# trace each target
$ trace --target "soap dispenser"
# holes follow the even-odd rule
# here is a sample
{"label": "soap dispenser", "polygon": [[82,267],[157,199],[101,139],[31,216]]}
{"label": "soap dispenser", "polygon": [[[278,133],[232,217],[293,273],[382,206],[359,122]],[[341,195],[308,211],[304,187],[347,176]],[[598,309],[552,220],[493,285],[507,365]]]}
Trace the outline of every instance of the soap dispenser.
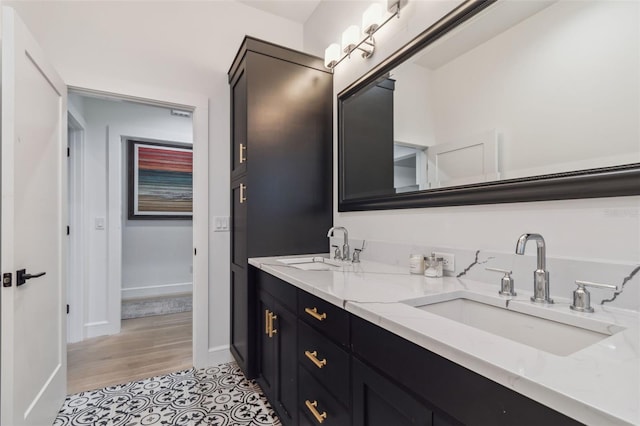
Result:
{"label": "soap dispenser", "polygon": [[434,278],[443,276],[443,263],[444,259],[441,257],[436,257],[435,253],[431,253],[431,255],[425,258],[425,267],[424,276]]}

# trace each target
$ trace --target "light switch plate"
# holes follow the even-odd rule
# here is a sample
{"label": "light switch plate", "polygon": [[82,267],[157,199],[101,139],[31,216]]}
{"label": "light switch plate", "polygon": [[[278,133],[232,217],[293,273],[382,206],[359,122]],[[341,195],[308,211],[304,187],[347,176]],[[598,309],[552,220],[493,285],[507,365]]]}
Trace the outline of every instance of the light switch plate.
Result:
{"label": "light switch plate", "polygon": [[95,229],[98,230],[104,230],[105,228],[105,218],[103,217],[96,217],[95,220]]}
{"label": "light switch plate", "polygon": [[229,227],[230,219],[228,216],[215,216],[214,219],[214,232],[227,232],[229,231]]}

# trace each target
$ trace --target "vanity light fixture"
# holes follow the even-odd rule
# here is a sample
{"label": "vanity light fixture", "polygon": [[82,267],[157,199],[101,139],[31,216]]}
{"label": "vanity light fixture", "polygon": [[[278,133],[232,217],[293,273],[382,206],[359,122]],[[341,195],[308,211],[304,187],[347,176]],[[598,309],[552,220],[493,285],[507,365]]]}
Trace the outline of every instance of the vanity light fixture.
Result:
{"label": "vanity light fixture", "polygon": [[348,54],[355,49],[359,41],[360,36],[360,32],[358,26],[354,25],[350,25],[342,34],[342,52]]}
{"label": "vanity light fixture", "polygon": [[379,28],[382,16],[382,7],[380,3],[373,3],[367,8],[363,14],[362,21],[362,30],[363,34],[369,35]]}
{"label": "vanity light fixture", "polygon": [[341,53],[341,49],[340,45],[336,43],[331,43],[325,50],[324,58],[324,63],[325,67],[331,69],[335,67],[340,59]]}
{"label": "vanity light fixture", "polygon": [[375,50],[375,40],[373,35],[393,18],[399,16],[400,8],[406,4],[407,0],[388,0],[388,9],[391,14],[387,18],[383,20],[382,5],[379,3],[375,3],[369,6],[362,15],[362,29],[363,39],[357,25],[351,25],[342,33],[341,44],[333,43],[328,46],[325,50],[324,64],[328,69],[333,69],[346,58],[351,56],[351,53],[356,49],[362,51],[362,57],[366,59],[371,57]]}

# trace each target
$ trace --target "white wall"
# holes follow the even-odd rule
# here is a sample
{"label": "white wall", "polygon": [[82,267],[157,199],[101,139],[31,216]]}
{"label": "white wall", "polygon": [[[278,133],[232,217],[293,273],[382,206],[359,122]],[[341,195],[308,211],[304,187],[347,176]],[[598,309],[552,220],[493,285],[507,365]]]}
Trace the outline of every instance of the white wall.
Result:
{"label": "white wall", "polygon": [[[613,262],[640,262],[640,197],[628,197],[473,206],[341,213],[335,212],[333,224],[347,227],[354,238],[400,242],[413,244],[513,252],[517,237],[524,232],[539,232],[547,239],[548,256],[569,258],[598,259]],[[457,0],[436,2],[412,1],[404,11],[399,20],[394,20],[379,32],[377,52],[371,60],[365,60],[356,55],[338,66],[334,74],[334,90],[336,95],[381,61],[410,40],[458,4]],[[361,18],[359,12],[347,16],[341,2],[322,2],[305,25],[305,50],[320,53],[329,43],[339,40],[340,32],[350,23],[358,23]],[[307,30],[322,28],[332,29],[337,25],[331,20],[337,16],[342,24],[334,33],[326,31],[323,37],[307,37]],[[337,132],[334,132],[334,143],[337,143]],[[337,129],[337,115],[333,124]]]}
{"label": "white wall", "polygon": [[[209,97],[209,128],[210,216],[229,216],[229,91],[226,73],[245,34],[296,49],[302,48],[302,25],[232,1],[192,2],[166,2],[162,1],[124,2],[4,1],[17,10],[67,84],[88,88],[119,87],[121,91],[131,87],[147,92],[168,92]],[[213,350],[229,347],[229,233],[216,232],[210,227],[209,244],[209,347]]]}

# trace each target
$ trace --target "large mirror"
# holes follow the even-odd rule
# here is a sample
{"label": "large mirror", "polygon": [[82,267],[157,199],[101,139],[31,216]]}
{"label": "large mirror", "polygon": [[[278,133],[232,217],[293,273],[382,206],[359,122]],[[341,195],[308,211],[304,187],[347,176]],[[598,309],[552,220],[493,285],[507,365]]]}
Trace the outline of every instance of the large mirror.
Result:
{"label": "large mirror", "polygon": [[640,192],[640,3],[633,1],[599,0],[519,1],[501,0],[496,2],[468,1],[339,94],[339,211],[632,195]]}

